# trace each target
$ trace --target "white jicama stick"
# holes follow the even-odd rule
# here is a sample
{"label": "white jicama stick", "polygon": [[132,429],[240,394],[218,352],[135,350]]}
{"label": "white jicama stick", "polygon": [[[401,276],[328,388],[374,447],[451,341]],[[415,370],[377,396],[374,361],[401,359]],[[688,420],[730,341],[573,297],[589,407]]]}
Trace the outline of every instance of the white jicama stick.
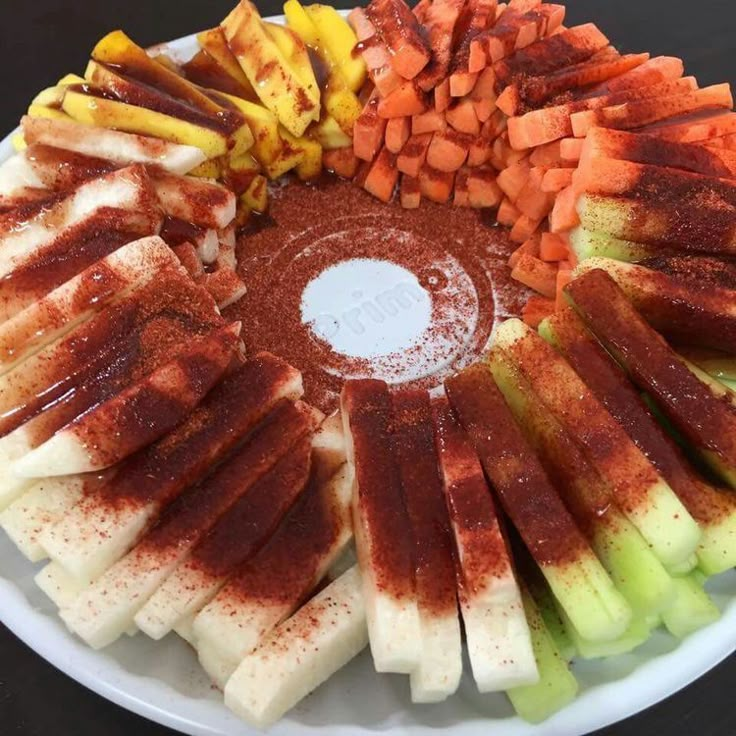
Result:
{"label": "white jicama stick", "polygon": [[480,462],[446,400],[442,399],[434,404],[436,439],[448,507],[456,544],[458,593],[466,635],[467,647],[473,675],[480,692],[495,692],[537,682],[539,677],[520,591],[515,578],[511,561]]}
{"label": "white jicama stick", "polygon": [[38,572],[34,579],[38,586],[52,601],[59,609],[63,609],[74,602],[90,584],[90,581],[77,579],[67,573],[61,566],[54,562],[50,562]]}
{"label": "white jicama stick", "polygon": [[[227,227],[235,219],[236,197],[229,189],[212,181],[169,173],[157,167],[148,170],[161,207],[166,215],[203,228],[220,229]],[[108,173],[116,168],[116,164],[78,154],[72,159],[66,151],[34,144],[19,155],[37,176],[40,182],[41,196],[44,188],[50,193],[68,190],[97,176]],[[2,185],[2,172],[0,168],[0,185]]]}
{"label": "white jicama stick", "polygon": [[438,465],[430,400],[427,391],[405,390],[393,393],[392,443],[400,472],[406,506],[411,527],[407,531],[414,539],[415,576],[420,624],[421,646],[418,667],[410,673],[412,702],[425,703],[443,701],[457,690],[462,674],[462,646],[457,601],[453,541]]}
{"label": "white jicama stick", "polygon": [[13,473],[13,463],[26,454],[34,447],[34,438],[25,424],[0,439],[0,464],[4,469],[4,473],[0,474],[0,510],[4,510],[13,502],[36,483],[36,479],[19,477]]}
{"label": "white jicama stick", "polygon": [[132,219],[126,226],[133,230],[133,222],[138,222],[144,234],[153,234],[162,221],[150,180],[145,170],[138,165],[119,170],[84,183],[60,201],[46,208],[30,219],[24,214],[22,222],[15,222],[11,213],[5,217],[0,233],[0,277],[6,276],[27,261],[38,256],[95,216],[117,210],[129,213]]}
{"label": "white jicama stick", "polygon": [[[172,250],[156,235],[129,243],[86,269],[79,274],[20,311],[0,325],[0,375],[7,373],[25,359],[63,336],[80,323],[112,302],[126,295],[133,287],[148,284],[162,268],[179,266]],[[7,315],[10,311],[6,298],[4,306]]]}
{"label": "white jicama stick", "polygon": [[129,551],[165,506],[176,498],[190,485],[197,482],[267,415],[282,400],[297,400],[303,393],[301,376],[298,371],[269,353],[259,353],[222,381],[175,431],[124,463],[120,472],[97,493],[84,499],[55,526],[42,533],[40,540],[47,553],[76,577],[97,578]]}
{"label": "white jicama stick", "polygon": [[45,188],[43,183],[29,163],[25,152],[19,152],[0,165],[0,202],[6,199],[12,200],[15,196],[20,196],[27,189]]}
{"label": "white jicama stick", "polygon": [[142,631],[157,641],[170,632],[182,618],[199,610],[210,601],[223,585],[236,566],[250,559],[267,540],[295,500],[308,484],[311,462],[311,442],[306,437],[293,448],[220,519],[207,536],[162,584],[136,615],[135,622]]}
{"label": "white jicama stick", "polygon": [[193,627],[194,616],[189,616],[180,620],[175,629],[176,633],[189,644],[193,647],[196,647],[196,638],[194,634]]}
{"label": "white jicama stick", "polygon": [[179,498],[169,511],[128,554],[110,568],[74,601],[72,605],[61,610],[62,618],[72,630],[96,649],[110,644],[129,628],[137,612],[195,545],[242,494],[258,481],[289,448],[312,428],[309,419],[293,405],[286,403],[272,413],[251,436],[248,442],[219,467],[211,477]]}
{"label": "white jicama stick", "polygon": [[25,116],[21,122],[24,138],[28,145],[41,144],[109,160],[124,165],[138,163],[155,165],[176,174],[186,174],[207,159],[200,149],[193,146],[177,144],[150,137],[80,124],[69,120],[52,120]]}
{"label": "white jicama stick", "polygon": [[187,416],[222,375],[231,360],[238,341],[241,323],[234,323],[194,343],[191,348],[110,399],[86,412],[16,462],[13,471],[21,477],[40,477],[75,474],[102,470],[113,465],[169,431]]}
{"label": "white jicama stick", "polygon": [[225,228],[233,221],[236,211],[236,197],[229,189],[217,183],[192,177],[179,176],[163,172],[152,172],[152,178],[155,190],[164,212],[168,215],[207,229],[219,230]]}
{"label": "white jicama stick", "polygon": [[[0,437],[0,462],[6,471],[0,475],[0,510],[6,507],[33,484],[34,480],[15,474],[14,463],[50,438],[53,434],[92,406],[101,402],[123,387],[143,378],[146,364],[152,370],[168,357],[157,353],[158,345],[145,344],[133,363],[114,362],[120,371],[114,370],[110,376],[108,362],[100,360],[91,375],[87,370],[94,362],[96,356],[110,355],[109,347],[114,354],[116,340],[138,338],[147,325],[161,313],[163,319],[159,324],[165,334],[171,329],[171,337],[180,340],[182,322],[173,317],[181,308],[189,315],[192,309],[180,307],[175,295],[196,288],[178,266],[160,272],[153,289],[151,284],[138,285],[122,298],[67,335],[26,360],[22,368],[0,376],[0,403],[6,411],[0,422],[4,436]],[[210,300],[204,298],[198,316],[202,324],[212,323],[213,327],[221,323]],[[176,354],[192,349],[190,342],[181,341],[176,347]],[[40,392],[46,405],[45,410],[33,416],[33,412],[41,409]],[[126,333],[132,315],[135,320],[131,331]],[[80,376],[86,373],[89,380],[80,382]]]}
{"label": "white jicama stick", "polygon": [[391,404],[386,384],[379,381],[348,381],[343,388],[342,408],[348,459],[354,471],[353,510],[355,541],[362,577],[371,649],[376,670],[380,672],[412,673],[419,665],[421,650],[420,620],[414,578],[413,542],[403,502],[400,474],[392,453],[390,436]]}
{"label": "white jicama stick", "polygon": [[202,231],[201,235],[193,238],[193,243],[196,247],[197,253],[203,264],[208,265],[215,263],[219,254],[220,245],[217,230],[211,228]]}
{"label": "white jicama stick", "polygon": [[311,483],[267,545],[234,575],[218,594],[195,618],[193,628],[201,663],[216,683],[225,681],[235,669],[242,658],[254,649],[265,635],[290,615],[321,580],[352,539],[350,512],[351,482],[346,464],[324,484]]}
{"label": "white jicama stick", "polygon": [[225,703],[235,713],[257,728],[265,728],[272,724],[306,696],[338,671],[364,649],[368,640],[365,611],[361,591],[360,573],[357,567],[353,567],[317,595],[290,618],[275,629],[267,639],[251,654],[244,659],[225,687]]}
{"label": "white jicama stick", "polygon": [[44,479],[38,482],[0,514],[0,525],[23,554],[34,563],[43,559],[47,556],[39,540],[44,530],[52,526],[63,518],[82,498],[85,492],[91,491],[92,484],[99,485],[100,481],[95,477],[88,479],[82,476],[69,476]]}
{"label": "white jicama stick", "polygon": [[[248,492],[244,498],[224,516],[206,538],[163,584],[136,615],[136,623],[142,631],[155,639],[159,639],[175,628],[179,621],[201,610],[220,590],[233,570],[255,554],[294,502],[296,495],[306,487],[310,472],[310,454],[311,458],[311,473],[327,481],[344,461],[344,456],[339,450],[342,445],[342,425],[333,419],[325,421],[313,437],[304,457],[297,457],[302,448],[300,443],[266,476]],[[216,570],[205,562],[217,559]]]}

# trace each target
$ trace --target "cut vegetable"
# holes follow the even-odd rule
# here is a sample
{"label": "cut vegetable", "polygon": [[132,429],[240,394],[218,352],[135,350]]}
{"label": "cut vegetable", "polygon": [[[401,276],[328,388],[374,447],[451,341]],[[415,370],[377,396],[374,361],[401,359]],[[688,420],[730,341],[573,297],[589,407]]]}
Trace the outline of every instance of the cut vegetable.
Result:
{"label": "cut vegetable", "polygon": [[457,550],[457,575],[458,593],[473,676],[480,692],[491,692],[537,682],[538,675],[528,627],[512,564],[490,493],[479,460],[446,400],[437,400],[434,405],[436,439],[446,498]]}
{"label": "cut vegetable", "polygon": [[[518,320],[508,320],[497,330],[494,348],[513,364],[565,430],[573,439],[609,486],[618,505],[651,546],[658,559],[670,569],[691,559],[699,541],[701,533],[696,523],[661,475],[592,393],[568,363],[535,333]],[[574,286],[574,281],[567,287],[569,292]],[[579,631],[584,638],[592,638]]]}
{"label": "cut vegetable", "polygon": [[581,635],[593,640],[608,640],[618,637],[627,627],[631,614],[630,607],[617,591],[559,498],[538,460],[524,438],[487,367],[479,364],[448,380],[445,384],[450,401],[472,442],[503,506],[545,575],[559,602],[574,622]]}

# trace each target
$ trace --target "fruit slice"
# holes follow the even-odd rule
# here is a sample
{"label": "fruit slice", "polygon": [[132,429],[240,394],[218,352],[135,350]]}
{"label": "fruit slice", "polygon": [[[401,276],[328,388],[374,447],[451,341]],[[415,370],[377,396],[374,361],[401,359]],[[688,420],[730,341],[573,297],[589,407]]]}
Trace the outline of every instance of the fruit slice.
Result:
{"label": "fruit slice", "polygon": [[294,136],[300,137],[311,122],[318,120],[320,115],[320,101],[319,90],[314,76],[307,80],[298,75],[263,23],[254,5],[248,0],[240,0],[237,6],[221,24],[230,48],[263,104],[277,116],[281,124]]}
{"label": "fruit slice", "polygon": [[401,476],[391,446],[392,413],[390,396],[386,384],[380,381],[348,381],[343,388],[342,405],[348,460],[354,470],[354,523],[357,549],[363,581],[371,649],[376,671],[410,673],[418,667],[421,657],[421,622],[417,603],[414,567],[414,543],[410,533],[410,524],[404,503]]}
{"label": "fruit slice", "polygon": [[727,150],[710,148],[701,144],[675,142],[664,140],[657,136],[595,127],[586,138],[581,151],[580,163],[597,158],[615,159],[664,167],[669,167],[709,176],[728,178],[736,178],[736,153]]}
{"label": "fruit slice", "polygon": [[247,491],[217,523],[136,614],[135,623],[146,634],[157,640],[171,631],[181,620],[198,611],[211,600],[235,568],[253,556],[268,539],[308,482],[311,462],[311,441],[307,437],[297,443],[270,471]]}
{"label": "fruit slice", "polygon": [[150,56],[145,50],[134,43],[124,32],[117,30],[106,35],[97,43],[92,51],[91,56],[94,61],[112,68],[121,74],[141,82],[152,88],[191,105],[197,109],[210,114],[223,113],[222,109],[194,85]]}
{"label": "fruit slice", "polygon": [[366,63],[360,58],[356,58],[352,53],[358,39],[344,18],[332,7],[328,5],[314,4],[306,7],[306,12],[318,30],[323,50],[326,50],[350,90],[357,93],[364,84],[366,76]]}
{"label": "fruit slice", "polygon": [[[572,438],[608,485],[617,504],[646,540],[659,560],[669,569],[689,562],[701,537],[699,528],[676,495],[650,462],[588,388],[567,362],[535,333],[518,320],[508,320],[498,329],[494,349],[515,366],[547,408]],[[593,638],[578,630],[583,638]]]}
{"label": "fruit slice", "polygon": [[[350,513],[351,480],[347,466],[343,465],[329,480],[320,483],[316,475],[312,475],[309,485],[275,534],[253,559],[240,568],[220,592],[194,619],[193,630],[200,661],[216,683],[223,687],[240,662],[277,626],[291,615],[309,595],[341,556],[352,537]],[[302,562],[297,566],[293,565],[296,558]]]}
{"label": "fruit slice", "polygon": [[118,474],[95,494],[86,498],[55,525],[42,535],[42,543],[50,557],[79,579],[95,579],[129,550],[163,510],[189,486],[196,483],[243,438],[283,399],[296,400],[303,394],[300,373],[269,353],[260,353],[222,381],[177,429],[126,461]]}
{"label": "fruit slice", "polygon": [[[649,54],[629,54],[621,56],[602,57],[597,53],[587,61],[560,69],[548,75],[530,76],[524,79],[523,83],[519,88],[515,83],[513,88],[518,90],[520,107],[530,109],[540,107],[549,100],[568,91],[577,89],[610,79],[636,68],[649,59]],[[515,109],[511,114],[518,114]]]}
{"label": "fruit slice", "polygon": [[[235,198],[232,192],[224,186],[196,178],[176,175],[152,166],[150,175],[160,205],[167,217],[179,219],[201,228],[224,229],[235,217]],[[67,192],[96,177],[112,171],[117,167],[108,161],[39,144],[33,144],[22,154],[45,188],[51,191],[47,194]]]}
{"label": "fruit slice", "polygon": [[170,217],[174,217],[207,229],[222,229],[228,226],[235,217],[236,204],[235,195],[225,187],[216,183],[198,180],[194,178],[154,172],[152,177],[158,199],[165,213]]}
{"label": "fruit slice", "polygon": [[235,453],[208,478],[177,499],[159,521],[131,551],[110,568],[67,607],[61,610],[60,615],[70,628],[94,648],[100,648],[112,642],[131,626],[136,613],[201,538],[208,532],[221,516],[301,438],[311,429],[311,418],[291,403],[285,403],[260,424],[243,447]]}
{"label": "fruit slice", "polygon": [[253,145],[253,136],[242,115],[228,107],[220,105],[178,74],[174,77],[189,87],[200,102],[195,103],[175,97],[128,74],[126,68],[91,60],[85,71],[85,78],[89,82],[74,88],[90,93],[98,93],[105,97],[114,99],[139,109],[139,115],[145,116],[146,111],[167,116],[175,120],[217,133],[225,139],[228,148],[236,155],[242,154]]}
{"label": "fruit slice", "polygon": [[440,398],[433,404],[437,451],[457,553],[457,588],[473,676],[480,692],[493,692],[536,682],[538,677],[528,626],[510,558],[493,502],[480,462],[446,400]]}
{"label": "fruit slice", "polygon": [[18,548],[30,561],[35,562],[44,559],[47,555],[39,540],[44,530],[60,520],[85,496],[96,492],[103,483],[102,475],[92,474],[88,476],[76,476],[43,479],[31,487],[19,498],[11,504],[0,515],[0,525]]}
{"label": "fruit slice", "polygon": [[[206,291],[192,285],[191,281],[178,270],[160,272],[157,281],[120,300],[61,340],[64,350],[56,351],[53,345],[37,354],[64,357],[58,365],[36,366],[47,378],[56,370],[53,387],[34,399],[36,389],[29,385],[31,402],[5,417],[5,431],[18,427],[0,439],[0,454],[7,466],[49,438],[57,431],[91,407],[98,405],[147,375],[188,347],[190,341],[199,339],[223,323]],[[0,479],[0,504],[4,507],[32,482],[7,471]],[[38,363],[38,356],[32,356],[24,366],[24,372],[15,371],[0,380],[12,375],[14,385],[30,371],[30,362]]]}
{"label": "fruit slice", "polygon": [[361,589],[360,575],[357,565],[346,572],[320,592],[288,619],[279,625],[258,647],[241,662],[225,687],[225,704],[239,716],[257,728],[266,728],[356,656],[368,643],[365,610]]}
{"label": "fruit slice", "polygon": [[84,270],[77,276],[45,295],[37,294],[38,300],[23,309],[25,298],[15,305],[10,294],[4,304],[6,313],[15,315],[0,325],[0,375],[10,371],[29,357],[68,332],[138,285],[145,285],[161,270],[174,267],[178,264],[172,250],[156,236],[137,240],[123,247]]}
{"label": "fruit slice", "polygon": [[618,196],[610,197],[595,195],[584,195],[577,200],[577,210],[583,227],[588,230],[604,232],[616,238],[642,243],[672,247],[677,249],[719,254],[736,253],[736,227],[733,223],[733,205],[717,200],[711,207],[707,201],[699,202],[695,208],[682,209],[679,198],[667,198],[666,193],[661,200],[643,202],[636,199]]}
{"label": "fruit slice", "polygon": [[574,622],[581,635],[593,640],[609,640],[618,637],[630,622],[631,610],[593,553],[551,484],[541,465],[523,436],[493,379],[487,366],[478,364],[445,381],[445,386],[451,403],[475,447],[485,470],[505,510],[543,572],[560,604]]}
{"label": "fruit slice", "polygon": [[592,258],[582,263],[575,272],[579,275],[596,269],[605,270],[616,282],[641,315],[656,329],[672,339],[693,345],[736,352],[736,271],[730,262],[708,257],[661,256],[637,265],[619,262],[606,258]]}
{"label": "fruit slice", "polygon": [[136,615],[136,623],[146,633],[156,639],[160,638],[184,619],[197,613],[213,598],[232,572],[256,554],[310,480],[310,472],[314,477],[313,482],[320,484],[329,479],[344,461],[341,423],[327,420],[310,441],[302,440],[224,516]]}
{"label": "fruit slice", "polygon": [[58,431],[48,440],[17,461],[12,471],[21,477],[45,477],[99,471],[111,466],[170,431],[198,404],[226,370],[239,346],[240,323],[234,323],[191,345],[190,349],[154,371],[141,381],[123,390],[116,396],[89,410]]}
{"label": "fruit slice", "polygon": [[736,200],[736,181],[701,175],[670,168],[600,157],[583,157],[575,174],[574,185],[577,190],[593,195],[612,196],[621,196],[646,202],[651,201],[656,202],[662,200],[662,191],[667,191],[670,201],[676,198],[685,198],[689,201],[707,203],[714,209],[723,210],[734,207]]}
{"label": "fruit slice", "polygon": [[[577,633],[563,612],[560,612],[566,630],[572,642],[578,657],[589,660],[616,656],[630,652],[643,644],[651,637],[653,628],[649,620],[659,621],[661,616],[657,615],[650,617],[639,616],[634,618],[627,629],[618,639],[608,642],[590,642],[583,639]],[[675,588],[672,583],[672,597],[674,598]]]}
{"label": "fruit slice", "polygon": [[634,100],[598,109],[573,113],[571,117],[572,129],[575,137],[584,137],[590,129],[596,126],[623,129],[639,128],[663,120],[684,114],[707,110],[732,109],[733,101],[729,84],[725,83],[681,93],[644,100]]}
{"label": "fruit slice", "polygon": [[555,420],[512,364],[505,359],[502,353],[497,351],[492,354],[491,367],[495,380],[567,506],[617,587],[627,600],[638,617],[658,612],[671,602],[673,595],[671,578],[638,532],[617,507],[608,488],[569,436]]}
{"label": "fruit slice", "polygon": [[438,468],[429,395],[422,391],[401,391],[392,396],[393,420],[392,443],[398,466],[414,545],[416,592],[420,623],[421,647],[419,665],[410,675],[412,702],[440,702],[456,691],[462,674],[461,643],[457,604],[452,535]]}
{"label": "fruit slice", "polygon": [[691,633],[712,623],[720,618],[720,612],[707,593],[703,588],[703,579],[695,572],[688,576],[676,578],[675,582],[677,594],[673,604],[662,616],[664,624],[670,633],[679,638],[683,638]]}
{"label": "fruit slice", "polygon": [[[159,272],[155,282],[141,283],[75,329],[30,357],[19,367],[0,376],[0,410],[4,413],[0,425],[5,434],[45,410],[56,413],[64,401],[77,403],[82,413],[90,404],[79,405],[79,396],[94,389],[94,375],[106,372],[109,383],[148,355],[157,355],[159,360],[174,357],[163,353],[168,348],[170,353],[181,337],[206,334],[213,327],[222,325],[224,320],[215,312],[213,301],[203,289],[193,284],[179,264]],[[157,344],[151,343],[151,331],[158,326]],[[95,404],[109,397],[98,395]],[[35,437],[41,441],[47,439],[36,432]],[[67,421],[76,418],[76,414],[68,417]]]}
{"label": "fruit slice", "polygon": [[608,80],[604,84],[597,85],[588,91],[589,95],[603,94],[656,84],[663,81],[680,78],[684,72],[684,65],[682,60],[676,57],[659,56],[650,59],[632,70]]}
{"label": "fruit slice", "polygon": [[238,95],[246,99],[251,100],[256,99],[256,95],[247,79],[236,58],[230,49],[221,27],[217,27],[203,31],[197,34],[197,40],[201,48],[226,72],[228,76],[236,82],[239,87],[245,89],[247,93]]}
{"label": "fruit slice", "polygon": [[599,257],[618,261],[633,262],[639,261],[656,255],[663,250],[659,247],[616,238],[604,232],[587,230],[583,227],[575,227],[569,234],[570,246],[579,263],[589,258]]}
{"label": "fruit slice", "polygon": [[197,40],[201,50],[188,61],[180,66],[180,73],[188,79],[201,87],[217,89],[224,92],[235,95],[247,100],[257,100],[257,96],[235,57],[230,50],[222,30],[220,26],[197,33]]}
{"label": "fruit slice", "polygon": [[412,80],[426,67],[432,57],[430,47],[418,20],[403,0],[372,0],[366,10],[368,17],[374,24],[390,52],[390,63],[397,74],[407,80]]}
{"label": "fruit slice", "polygon": [[414,134],[407,140],[398,157],[396,164],[399,171],[414,178],[417,178],[425,162],[428,148],[432,139],[432,133],[426,133],[422,134]]}
{"label": "fruit slice", "polygon": [[656,419],[634,386],[626,378],[624,373],[586,329],[581,320],[569,307],[549,318],[540,330],[541,334],[561,351],[610,413],[619,421],[629,435],[664,477],[699,524],[703,533],[697,551],[699,568],[708,576],[736,566],[736,499],[728,492],[717,489],[700,478],[690,466],[682,453]]}
{"label": "fruit slice", "polygon": [[522,599],[531,635],[533,648],[539,674],[539,680],[536,684],[516,686],[507,690],[507,695],[517,713],[525,720],[535,724],[541,722],[570,703],[577,696],[578,684],[552,638],[534,601],[526,590],[522,588]]}
{"label": "fruit slice", "polygon": [[566,291],[576,310],[604,345],[624,367],[638,385],[649,393],[660,409],[674,426],[701,454],[730,485],[736,486],[736,411],[694,374],[666,343],[639,315],[612,278],[604,271],[594,270],[571,282]]}
{"label": "fruit slice", "polygon": [[185,174],[204,162],[205,156],[199,148],[169,142],[160,139],[89,126],[84,126],[71,120],[49,120],[25,116],[21,121],[24,138],[28,146],[38,144],[50,146],[90,156],[94,156],[123,165],[138,163],[155,165],[176,174]]}
{"label": "fruit slice", "polygon": [[209,117],[197,114],[195,122],[168,114],[136,106],[105,95],[103,91],[92,85],[71,85],[66,91],[63,103],[63,109],[75,122],[91,126],[116,129],[120,131],[158,138],[172,143],[190,146],[200,149],[207,159],[227,154],[229,146],[229,132],[213,128]]}
{"label": "fruit slice", "polygon": [[[8,274],[25,266],[29,268],[54,254],[71,249],[75,241],[82,241],[102,229],[137,233],[141,236],[153,234],[162,221],[147,174],[142,166],[135,165],[89,181],[64,197],[58,196],[42,206],[13,211],[0,216],[0,244],[2,248],[0,259],[0,275],[6,278],[9,286]],[[58,285],[78,272],[69,273],[68,267],[64,272],[65,278],[53,284]],[[82,268],[95,261],[88,255]],[[102,238],[97,253],[102,249],[106,239]],[[118,242],[116,248],[123,244]]]}
{"label": "fruit slice", "polygon": [[706,141],[715,137],[736,133],[736,113],[731,112],[719,113],[708,112],[693,116],[686,116],[684,120],[679,118],[650,126],[644,130],[648,132],[653,132],[659,137],[665,140],[684,142]]}
{"label": "fruit slice", "polygon": [[416,81],[421,90],[428,91],[434,89],[441,81],[447,77],[452,58],[453,38],[455,28],[464,4],[458,0],[439,0],[429,5],[426,16],[422,23],[424,27],[432,53],[430,60],[417,77]]}
{"label": "fruit slice", "polygon": [[654,108],[659,100],[682,99],[697,89],[697,83],[693,77],[664,81],[647,87],[629,89],[607,95],[579,99],[530,111],[522,115],[508,118],[509,141],[514,149],[520,150],[544,144],[574,135],[573,119],[575,119],[581,131],[584,126],[592,126],[596,119],[596,114],[603,108],[610,110],[637,110],[636,106]]}

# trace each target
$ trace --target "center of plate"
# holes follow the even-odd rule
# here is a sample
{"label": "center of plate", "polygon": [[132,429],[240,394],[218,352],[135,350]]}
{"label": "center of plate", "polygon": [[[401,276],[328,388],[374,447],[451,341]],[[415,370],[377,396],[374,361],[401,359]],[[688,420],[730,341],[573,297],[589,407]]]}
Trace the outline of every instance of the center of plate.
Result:
{"label": "center of plate", "polygon": [[329,267],[308,283],[302,295],[301,310],[302,322],[312,330],[316,337],[327,342],[335,352],[351,357],[370,359],[415,347],[431,325],[432,303],[430,295],[411,271],[390,261],[364,258],[355,258],[342,261]]}

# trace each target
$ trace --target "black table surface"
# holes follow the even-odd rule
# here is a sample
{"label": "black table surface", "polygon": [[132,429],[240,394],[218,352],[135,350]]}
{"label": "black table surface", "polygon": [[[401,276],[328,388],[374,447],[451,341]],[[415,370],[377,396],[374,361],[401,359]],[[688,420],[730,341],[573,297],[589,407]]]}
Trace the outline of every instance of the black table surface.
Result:
{"label": "black table surface", "polygon": [[[235,2],[231,0],[1,0],[0,63],[3,78],[0,102],[0,131],[12,130],[33,95],[68,72],[82,73],[91,48],[102,35],[121,27],[142,46],[183,36],[217,23]],[[733,0],[647,0],[619,2],[612,0],[569,0],[568,19],[575,22],[595,21],[621,49],[681,56],[690,74],[696,75],[702,85],[724,81],[736,82],[736,5]],[[173,732],[139,718],[98,697],[51,667],[0,625],[0,735],[5,736],[165,736]],[[595,733],[600,736],[735,736],[736,714],[732,700],[736,691],[736,658],[731,657],[697,682],[644,713]],[[279,2],[257,0],[263,15],[280,12]],[[351,3],[343,1],[337,3],[347,8]]]}

